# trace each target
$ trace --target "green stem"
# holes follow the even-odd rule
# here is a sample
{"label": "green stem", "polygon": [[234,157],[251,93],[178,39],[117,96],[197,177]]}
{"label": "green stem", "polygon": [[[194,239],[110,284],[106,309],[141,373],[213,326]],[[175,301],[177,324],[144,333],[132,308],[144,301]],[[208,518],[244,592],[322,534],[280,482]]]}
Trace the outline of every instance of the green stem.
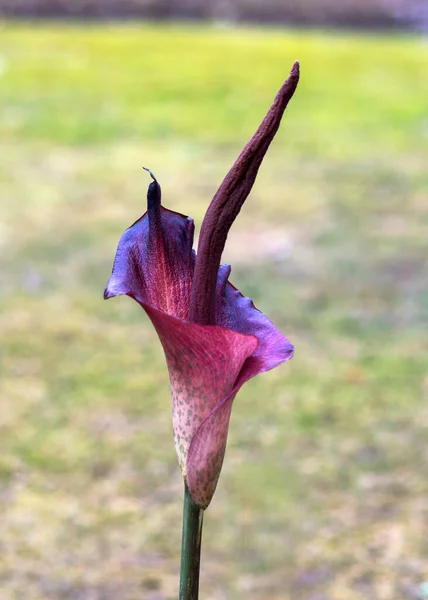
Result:
{"label": "green stem", "polygon": [[185,486],[183,513],[182,547],[180,577],[180,593],[179,600],[198,600],[200,563],[202,528],[204,511],[196,506],[193,501],[186,485]]}

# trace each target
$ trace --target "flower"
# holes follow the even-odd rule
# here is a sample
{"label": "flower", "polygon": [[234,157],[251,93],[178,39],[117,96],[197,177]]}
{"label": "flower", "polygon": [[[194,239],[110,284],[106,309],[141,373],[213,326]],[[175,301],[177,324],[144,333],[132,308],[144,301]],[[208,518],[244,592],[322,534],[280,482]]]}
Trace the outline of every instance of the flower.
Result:
{"label": "flower", "polygon": [[119,242],[111,276],[104,293],[105,299],[124,294],[134,298],[145,310],[157,332],[164,350],[169,372],[172,395],[174,439],[182,474],[195,504],[204,509],[209,505],[215,490],[224,458],[232,403],[240,387],[253,376],[275,367],[293,356],[294,347],[261,311],[229,282],[231,266],[219,264],[229,229],[251,189],[263,158],[279,126],[282,115],[298,84],[299,66],[295,63],[289,77],[282,86],[272,106],[256,133],[241,153],[211,202],[202,225],[197,256],[193,249],[194,223],[189,217],[167,209],[161,205],[161,188],[154,175],[147,194],[147,212],[124,232]]}

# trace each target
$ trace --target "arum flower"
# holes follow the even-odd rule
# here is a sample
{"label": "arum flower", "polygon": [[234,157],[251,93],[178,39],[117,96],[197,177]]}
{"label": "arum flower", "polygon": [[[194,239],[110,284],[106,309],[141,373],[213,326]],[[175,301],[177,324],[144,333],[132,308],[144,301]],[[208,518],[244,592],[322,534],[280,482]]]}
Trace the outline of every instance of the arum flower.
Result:
{"label": "arum flower", "polygon": [[191,218],[161,206],[161,186],[149,170],[153,181],[148,188],[146,213],[124,232],[119,242],[111,276],[104,293],[105,299],[120,295],[128,295],[138,302],[146,312],[157,332],[164,350],[171,383],[175,445],[185,484],[180,591],[180,600],[198,600],[201,539],[203,514],[212,499],[222,467],[226,447],[230,416],[234,398],[243,384],[254,376],[277,366],[293,356],[294,346],[260,311],[229,282],[231,266],[219,264],[229,230],[251,189],[264,156],[278,128],[284,111],[296,88],[299,77],[299,66],[296,62],[257,131],[241,153],[222,183],[209,206],[201,228],[197,256],[193,249],[194,224]]}
{"label": "arum flower", "polygon": [[202,224],[197,256],[193,249],[194,224],[192,218],[162,207],[160,185],[152,173],[153,182],[149,185],[147,197],[147,212],[127,229],[120,239],[111,275],[104,293],[105,299],[120,295],[128,295],[142,306],[156,330],[164,350],[169,373],[172,395],[174,440],[181,470],[193,503],[201,509],[207,508],[213,496],[221,470],[225,452],[232,405],[236,394],[244,383],[258,374],[276,367],[293,356],[293,345],[254,304],[229,282],[231,267],[220,262],[229,229],[240,210],[253,185],[261,162],[279,126],[282,115],[298,83],[299,67],[296,62],[289,77],[282,86],[272,106],[256,133],[244,149],[214,196]]}

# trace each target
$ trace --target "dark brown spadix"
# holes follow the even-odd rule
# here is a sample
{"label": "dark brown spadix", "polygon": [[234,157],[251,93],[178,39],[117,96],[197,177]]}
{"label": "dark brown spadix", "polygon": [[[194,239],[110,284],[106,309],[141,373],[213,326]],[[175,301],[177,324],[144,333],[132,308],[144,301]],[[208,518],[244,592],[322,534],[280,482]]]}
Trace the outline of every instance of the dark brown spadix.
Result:
{"label": "dark brown spadix", "polygon": [[229,230],[251,190],[256,178],[261,163],[279,127],[284,112],[296,89],[299,79],[299,64],[296,60],[289,76],[280,89],[271,107],[254,135],[245,147],[228,173],[211,201],[202,224],[199,240],[197,257],[192,288],[189,319],[193,322],[203,324],[215,324],[215,290],[221,258]]}

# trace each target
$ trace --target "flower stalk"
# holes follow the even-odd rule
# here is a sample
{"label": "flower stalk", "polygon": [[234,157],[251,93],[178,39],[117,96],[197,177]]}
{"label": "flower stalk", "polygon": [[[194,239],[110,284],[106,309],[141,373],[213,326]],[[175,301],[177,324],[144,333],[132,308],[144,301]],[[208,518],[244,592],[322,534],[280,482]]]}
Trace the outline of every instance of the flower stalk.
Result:
{"label": "flower stalk", "polygon": [[202,528],[203,522],[204,510],[198,507],[193,501],[187,486],[185,485],[183,512],[182,547],[181,552],[180,585],[180,591],[179,600],[198,600],[201,547]]}

